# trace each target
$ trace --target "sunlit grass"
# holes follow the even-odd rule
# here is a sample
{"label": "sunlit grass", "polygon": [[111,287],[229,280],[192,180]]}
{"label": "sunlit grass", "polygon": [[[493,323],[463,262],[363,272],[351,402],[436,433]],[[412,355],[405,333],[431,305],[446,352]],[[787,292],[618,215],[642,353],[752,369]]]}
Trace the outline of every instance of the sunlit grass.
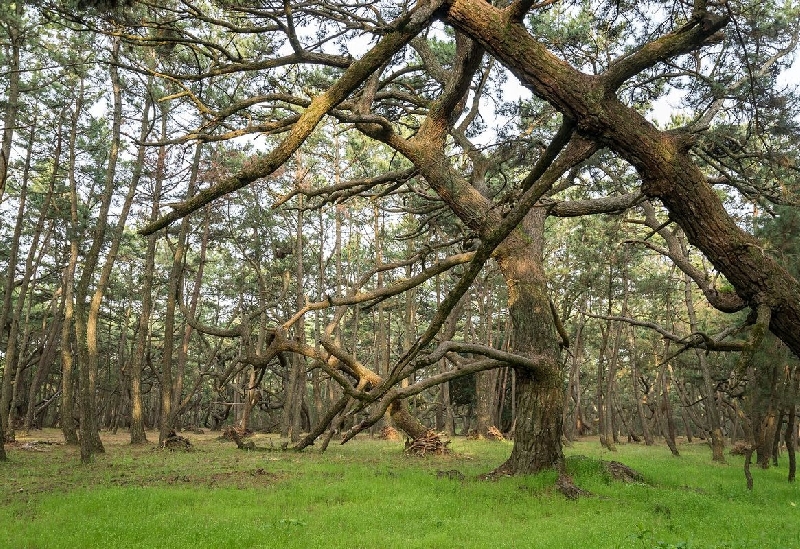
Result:
{"label": "sunlit grass", "polygon": [[[207,435],[195,438],[196,452],[170,453],[147,447],[132,448],[118,439],[88,467],[79,464],[76,450],[59,446],[41,453],[9,448],[10,462],[0,466],[4,480],[0,492],[0,547],[18,549],[49,548],[147,548],[388,547],[419,548],[446,547],[641,548],[800,548],[799,488],[786,482],[786,466],[755,472],[755,490],[747,492],[740,458],[728,456],[728,465],[711,464],[709,448],[699,444],[681,445],[682,456],[674,459],[664,446],[621,445],[615,454],[601,450],[597,442],[580,442],[566,449],[568,456],[584,455],[591,459],[570,458],[567,465],[577,484],[594,495],[569,501],[554,489],[555,474],[487,481],[476,478],[500,464],[510,452],[510,443],[454,440],[454,455],[421,459],[404,456],[401,443],[365,439],[330,448],[325,454],[271,451],[245,452]],[[619,460],[644,474],[645,482],[628,484],[612,480],[596,460]],[[465,474],[464,481],[436,472],[455,470]],[[266,437],[257,437],[256,445],[268,446]]]}

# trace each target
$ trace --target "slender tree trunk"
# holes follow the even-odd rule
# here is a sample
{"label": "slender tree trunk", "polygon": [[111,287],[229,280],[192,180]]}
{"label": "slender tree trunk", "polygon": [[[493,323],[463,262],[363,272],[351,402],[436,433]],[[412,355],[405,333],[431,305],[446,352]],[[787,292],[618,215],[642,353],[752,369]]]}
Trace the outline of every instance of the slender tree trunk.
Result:
{"label": "slender tree trunk", "polygon": [[[660,388],[660,421],[662,433],[669,448],[673,456],[679,456],[679,452],[676,443],[676,432],[670,395],[670,388],[667,362],[663,362],[659,371],[658,380],[655,385]],[[669,351],[669,341],[665,346],[663,357],[665,360],[668,355]]]}
{"label": "slender tree trunk", "polygon": [[22,24],[23,18],[24,2],[13,2],[14,13],[10,18],[14,23],[8,20],[8,40],[10,55],[6,55],[7,94],[5,102],[5,109],[3,118],[2,139],[0,146],[0,204],[2,201],[6,185],[8,169],[16,124],[16,120],[20,102],[19,97],[21,89],[21,52],[25,39],[22,29],[18,28],[17,23]]}
{"label": "slender tree trunk", "polygon": [[[716,391],[711,376],[710,368],[704,352],[700,350],[694,350],[702,375],[703,399],[710,428],[712,457],[713,462],[725,463],[724,452],[724,438],[722,430],[719,407],[716,401]],[[693,301],[691,277],[684,273],[684,290],[685,300],[691,333],[699,332]],[[685,251],[685,245],[681,239],[682,247]]]}
{"label": "slender tree trunk", "polygon": [[[174,429],[176,420],[174,406],[174,382],[173,359],[175,328],[175,310],[178,297],[180,278],[182,271],[185,233],[188,228],[188,218],[182,219],[178,240],[174,252],[172,265],[169,276],[164,321],[164,336],[162,352],[160,379],[159,445],[162,444]],[[163,180],[166,176],[166,162],[167,150],[165,146],[160,146],[158,154],[156,172],[156,177]],[[160,101],[161,131],[162,140],[166,138],[169,112],[169,103],[165,101]]]}
{"label": "slender tree trunk", "polygon": [[[197,306],[199,302],[201,288],[204,275],[204,269],[210,232],[210,207],[206,207],[203,224],[203,229],[198,260],[198,265],[188,311],[189,315],[194,318],[196,314]],[[180,401],[176,400],[175,415],[181,415],[190,408],[195,397],[203,384],[203,376],[198,374],[192,387],[188,391],[183,391],[183,380],[178,384],[180,391],[186,393]],[[189,347],[193,329],[189,323],[185,323],[182,342],[178,357],[178,372],[182,378],[188,361]]]}
{"label": "slender tree trunk", "polygon": [[43,351],[37,363],[36,372],[31,382],[28,394],[28,402],[24,424],[24,430],[29,433],[36,424],[36,396],[45,380],[49,375],[56,358],[57,350],[57,341],[60,333],[64,308],[63,287],[56,290],[51,301],[51,318]]}
{"label": "slender tree trunk", "polygon": [[777,362],[766,366],[766,372],[759,372],[754,368],[756,391],[762,393],[756,397],[757,413],[753,415],[756,440],[756,461],[758,466],[763,469],[769,469],[772,452],[773,439],[778,428],[778,407],[779,397],[778,382],[780,366]]}
{"label": "slender tree trunk", "polygon": [[[475,383],[476,405],[475,409],[476,419],[476,431],[478,436],[483,437],[487,436],[490,428],[495,425],[493,414],[496,404],[497,370],[488,370],[475,373]],[[478,313],[482,327],[483,343],[492,347],[491,334],[491,314],[489,301],[492,297],[487,295],[485,285],[477,290],[480,295],[476,296],[479,303]]]}
{"label": "slender tree trunk", "polygon": [[76,175],[77,143],[78,127],[83,105],[84,91],[84,81],[80,80],[78,87],[70,130],[68,172],[70,200],[69,251],[67,263],[64,270],[63,283],[65,299],[64,320],[62,325],[60,346],[61,350],[62,368],[61,426],[66,445],[75,445],[79,443],[74,407],[76,382],[74,343],[72,335],[75,318],[75,290],[74,285],[79,253],[79,241],[82,231],[78,215],[78,199]]}
{"label": "slender tree trunk", "polygon": [[[306,366],[304,357],[296,354],[292,357],[287,388],[282,431],[282,436],[287,437],[294,442],[298,441],[302,425],[302,408],[305,395]],[[303,290],[304,268],[302,260],[303,254],[303,227],[304,219],[302,201],[298,207],[297,217],[296,238],[294,254],[296,259],[295,268],[296,291],[295,296],[295,305],[299,311],[303,306],[305,301],[305,295]],[[305,342],[304,319],[300,319],[295,325],[295,337],[302,342]],[[302,181],[304,174],[302,169],[297,178],[298,182]]]}
{"label": "slender tree trunk", "polygon": [[578,320],[575,334],[573,338],[572,355],[563,419],[564,432],[565,438],[569,441],[573,441],[576,437],[582,434],[583,427],[581,423],[580,409],[581,403],[580,364],[583,351],[583,330],[585,323],[585,318],[581,315]]}
{"label": "slender tree trunk", "polygon": [[[112,116],[111,139],[105,173],[104,187],[101,194],[98,215],[91,239],[91,245],[83,260],[81,276],[76,287],[75,314],[74,328],[79,355],[80,427],[81,441],[81,461],[85,463],[91,461],[92,454],[104,452],[104,448],[99,436],[98,427],[96,386],[98,373],[96,324],[95,319],[90,318],[92,305],[87,303],[89,288],[94,278],[101,251],[106,242],[106,237],[109,212],[115,188],[116,167],[119,156],[121,140],[122,108],[122,95],[121,82],[116,64],[112,62],[109,67],[112,90]],[[118,60],[120,45],[119,37],[112,41],[111,59]]]}
{"label": "slender tree trunk", "polygon": [[[4,359],[5,363],[0,390],[0,427],[4,432],[4,438],[12,442],[15,438],[14,429],[14,413],[12,405],[13,395],[13,387],[19,384],[19,371],[14,372],[19,348],[18,333],[22,309],[26,300],[27,290],[32,276],[31,265],[33,256],[38,248],[34,245],[29,249],[24,278],[18,294],[16,305],[12,308],[12,297],[16,283],[17,265],[22,229],[24,224],[31,162],[36,129],[36,120],[34,119],[27,144],[19,201],[14,231],[10,245],[7,269],[4,284],[4,295],[0,317],[0,334],[4,331],[6,324],[10,325]],[[42,210],[36,236],[38,241],[47,211]]]}
{"label": "slender tree trunk", "polygon": [[[144,406],[142,391],[142,377],[150,334],[150,319],[152,312],[152,300],[156,245],[157,238],[155,234],[148,236],[144,261],[144,267],[140,289],[141,294],[141,309],[134,347],[131,359],[130,377],[131,391],[131,411],[130,424],[131,444],[143,444],[147,442]],[[151,222],[158,218],[163,180],[163,172],[157,169],[155,174],[152,204],[149,218]],[[148,92],[143,108],[142,131],[146,135],[152,101]],[[137,171],[141,172],[144,162],[145,149],[140,147],[137,159]],[[162,138],[164,133],[165,124],[162,120]],[[147,89],[150,89],[152,82],[148,82]],[[159,159],[163,152],[159,151]]]}
{"label": "slender tree trunk", "polygon": [[[606,368],[608,344],[612,329],[612,323],[610,320],[606,322],[605,328],[601,327],[602,335],[601,343],[598,355],[598,360],[596,378],[596,395],[598,422],[598,431],[600,446],[613,451],[613,442],[609,440],[607,423],[608,419],[609,396],[607,392],[608,387],[606,381],[607,377]],[[609,314],[611,313],[610,300],[609,302]]]}
{"label": "slender tree trunk", "polygon": [[[314,368],[312,372],[312,385],[315,416],[314,421],[318,423],[325,416],[324,408],[325,394],[322,383],[320,368]],[[323,295],[326,290],[325,285],[325,253],[324,249],[319,249],[317,256],[317,276],[316,285],[317,295]],[[315,346],[319,346],[322,332],[322,324],[321,311],[315,311],[314,322]],[[317,237],[319,242],[325,241],[325,219],[321,210],[318,217],[319,227]]]}
{"label": "slender tree trunk", "polygon": [[[190,228],[190,219],[187,217],[182,220],[173,258],[173,264],[169,282],[169,295],[167,305],[167,320],[173,325],[173,330],[165,333],[168,339],[174,332],[176,303],[181,297],[181,290],[183,283]],[[188,358],[188,345],[192,329],[186,322],[182,331],[181,344],[178,348],[173,381],[173,401],[171,405],[171,411],[173,415],[171,423],[173,427],[177,426],[178,417],[183,411],[182,399],[184,384],[185,371]],[[186,199],[192,198],[196,191],[198,177],[203,145],[199,142],[195,147],[195,152],[191,167]],[[194,296],[199,290],[201,278],[197,278],[193,293],[190,314],[194,315],[197,301]],[[202,267],[198,271],[202,277]]]}
{"label": "slender tree trunk", "polygon": [[642,429],[645,445],[650,446],[654,444],[653,436],[648,423],[645,413],[644,405],[646,396],[642,394],[639,386],[638,355],[636,351],[634,332],[632,326],[628,332],[628,339],[629,351],[631,354],[630,367],[633,396],[636,402],[637,413]]}
{"label": "slender tree trunk", "polygon": [[[42,259],[48,251],[53,222],[51,222],[41,247],[38,246],[39,237],[42,233],[42,226],[47,213],[42,213],[37,224],[36,233],[34,240],[34,245],[30,247],[26,261],[22,284],[20,288],[20,297],[17,302],[12,318],[12,332],[21,325],[25,327],[18,345],[16,371],[14,378],[9,406],[9,420],[18,421],[17,413],[20,394],[25,391],[25,377],[24,372],[28,365],[28,348],[30,340],[31,331],[33,327],[30,319],[36,288],[36,274],[39,269]],[[14,423],[10,423],[12,436],[14,433]],[[25,306],[25,319],[22,318],[22,310]],[[24,299],[30,292],[31,298]],[[14,334],[14,341],[18,336]],[[46,352],[43,347],[41,353]],[[14,353],[8,353],[6,359],[10,355]]]}
{"label": "slender tree trunk", "polygon": [[796,410],[797,408],[796,401],[800,393],[800,368],[796,363],[792,369],[791,382],[791,388],[789,392],[786,430],[784,436],[786,444],[789,464],[788,477],[788,482],[794,482],[796,475],[796,453],[797,439]]}
{"label": "slender tree trunk", "polygon": [[615,328],[614,343],[612,347],[611,356],[608,361],[608,368],[606,373],[605,386],[605,401],[604,412],[606,417],[604,422],[605,430],[605,436],[607,443],[607,448],[612,451],[617,451],[615,444],[619,443],[617,432],[614,419],[614,404],[616,389],[616,378],[619,361],[619,355],[621,336],[623,328],[622,323],[617,322]]}

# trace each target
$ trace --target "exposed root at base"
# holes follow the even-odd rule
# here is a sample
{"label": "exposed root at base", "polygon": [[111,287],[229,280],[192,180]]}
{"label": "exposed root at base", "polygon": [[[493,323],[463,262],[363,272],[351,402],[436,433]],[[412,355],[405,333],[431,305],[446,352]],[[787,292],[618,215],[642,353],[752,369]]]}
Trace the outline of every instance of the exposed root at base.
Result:
{"label": "exposed root at base", "polygon": [[580,497],[592,496],[591,492],[582,489],[577,486],[571,476],[570,476],[565,473],[560,473],[556,483],[556,487],[560,493],[564,495],[567,499],[576,500]]}

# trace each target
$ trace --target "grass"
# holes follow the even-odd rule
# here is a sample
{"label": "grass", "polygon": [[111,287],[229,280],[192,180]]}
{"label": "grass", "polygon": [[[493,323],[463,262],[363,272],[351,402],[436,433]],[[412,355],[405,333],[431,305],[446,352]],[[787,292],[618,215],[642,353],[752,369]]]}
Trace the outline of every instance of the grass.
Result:
{"label": "grass", "polygon": [[[13,549],[104,548],[267,548],[278,547],[373,548],[499,547],[541,548],[800,548],[800,492],[786,481],[786,464],[766,471],[755,470],[755,489],[747,492],[740,457],[728,457],[728,465],[711,464],[709,449],[701,444],[681,444],[682,457],[673,458],[663,446],[621,445],[615,454],[601,450],[597,441],[582,441],[566,449],[569,470],[578,486],[594,494],[571,502],[554,490],[555,474],[484,481],[476,478],[501,463],[510,451],[511,444],[457,439],[452,444],[454,455],[421,459],[405,456],[399,443],[365,439],[330,448],[326,453],[244,452],[210,435],[189,435],[197,450],[190,453],[155,451],[152,446],[129,447],[124,436],[106,437],[106,452],[88,466],[80,465],[77,449],[57,445],[42,453],[9,446],[9,462],[0,465],[0,547]],[[644,474],[645,482],[626,484],[610,479],[597,460],[619,460]],[[467,478],[458,481],[437,472],[459,470]],[[57,438],[57,431],[34,432],[34,439]],[[254,438],[258,447],[270,444],[265,434]]]}

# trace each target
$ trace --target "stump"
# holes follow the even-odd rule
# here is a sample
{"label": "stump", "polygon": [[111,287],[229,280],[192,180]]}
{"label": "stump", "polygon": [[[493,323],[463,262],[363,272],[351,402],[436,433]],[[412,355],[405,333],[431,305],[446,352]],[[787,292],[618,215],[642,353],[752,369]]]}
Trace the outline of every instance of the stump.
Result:
{"label": "stump", "polygon": [[737,455],[746,456],[749,451],[752,451],[752,447],[748,442],[740,441],[736,441],[730,449],[728,454],[736,456]]}
{"label": "stump", "polygon": [[172,430],[160,445],[162,449],[167,449],[171,451],[179,450],[186,451],[192,451],[192,444],[188,439],[179,435],[173,430]]}
{"label": "stump", "polygon": [[245,450],[255,450],[255,444],[251,441],[246,442],[241,441],[243,437],[252,434],[252,431],[245,430],[233,427],[227,427],[223,432],[222,438],[234,441],[236,444],[238,449]]}

